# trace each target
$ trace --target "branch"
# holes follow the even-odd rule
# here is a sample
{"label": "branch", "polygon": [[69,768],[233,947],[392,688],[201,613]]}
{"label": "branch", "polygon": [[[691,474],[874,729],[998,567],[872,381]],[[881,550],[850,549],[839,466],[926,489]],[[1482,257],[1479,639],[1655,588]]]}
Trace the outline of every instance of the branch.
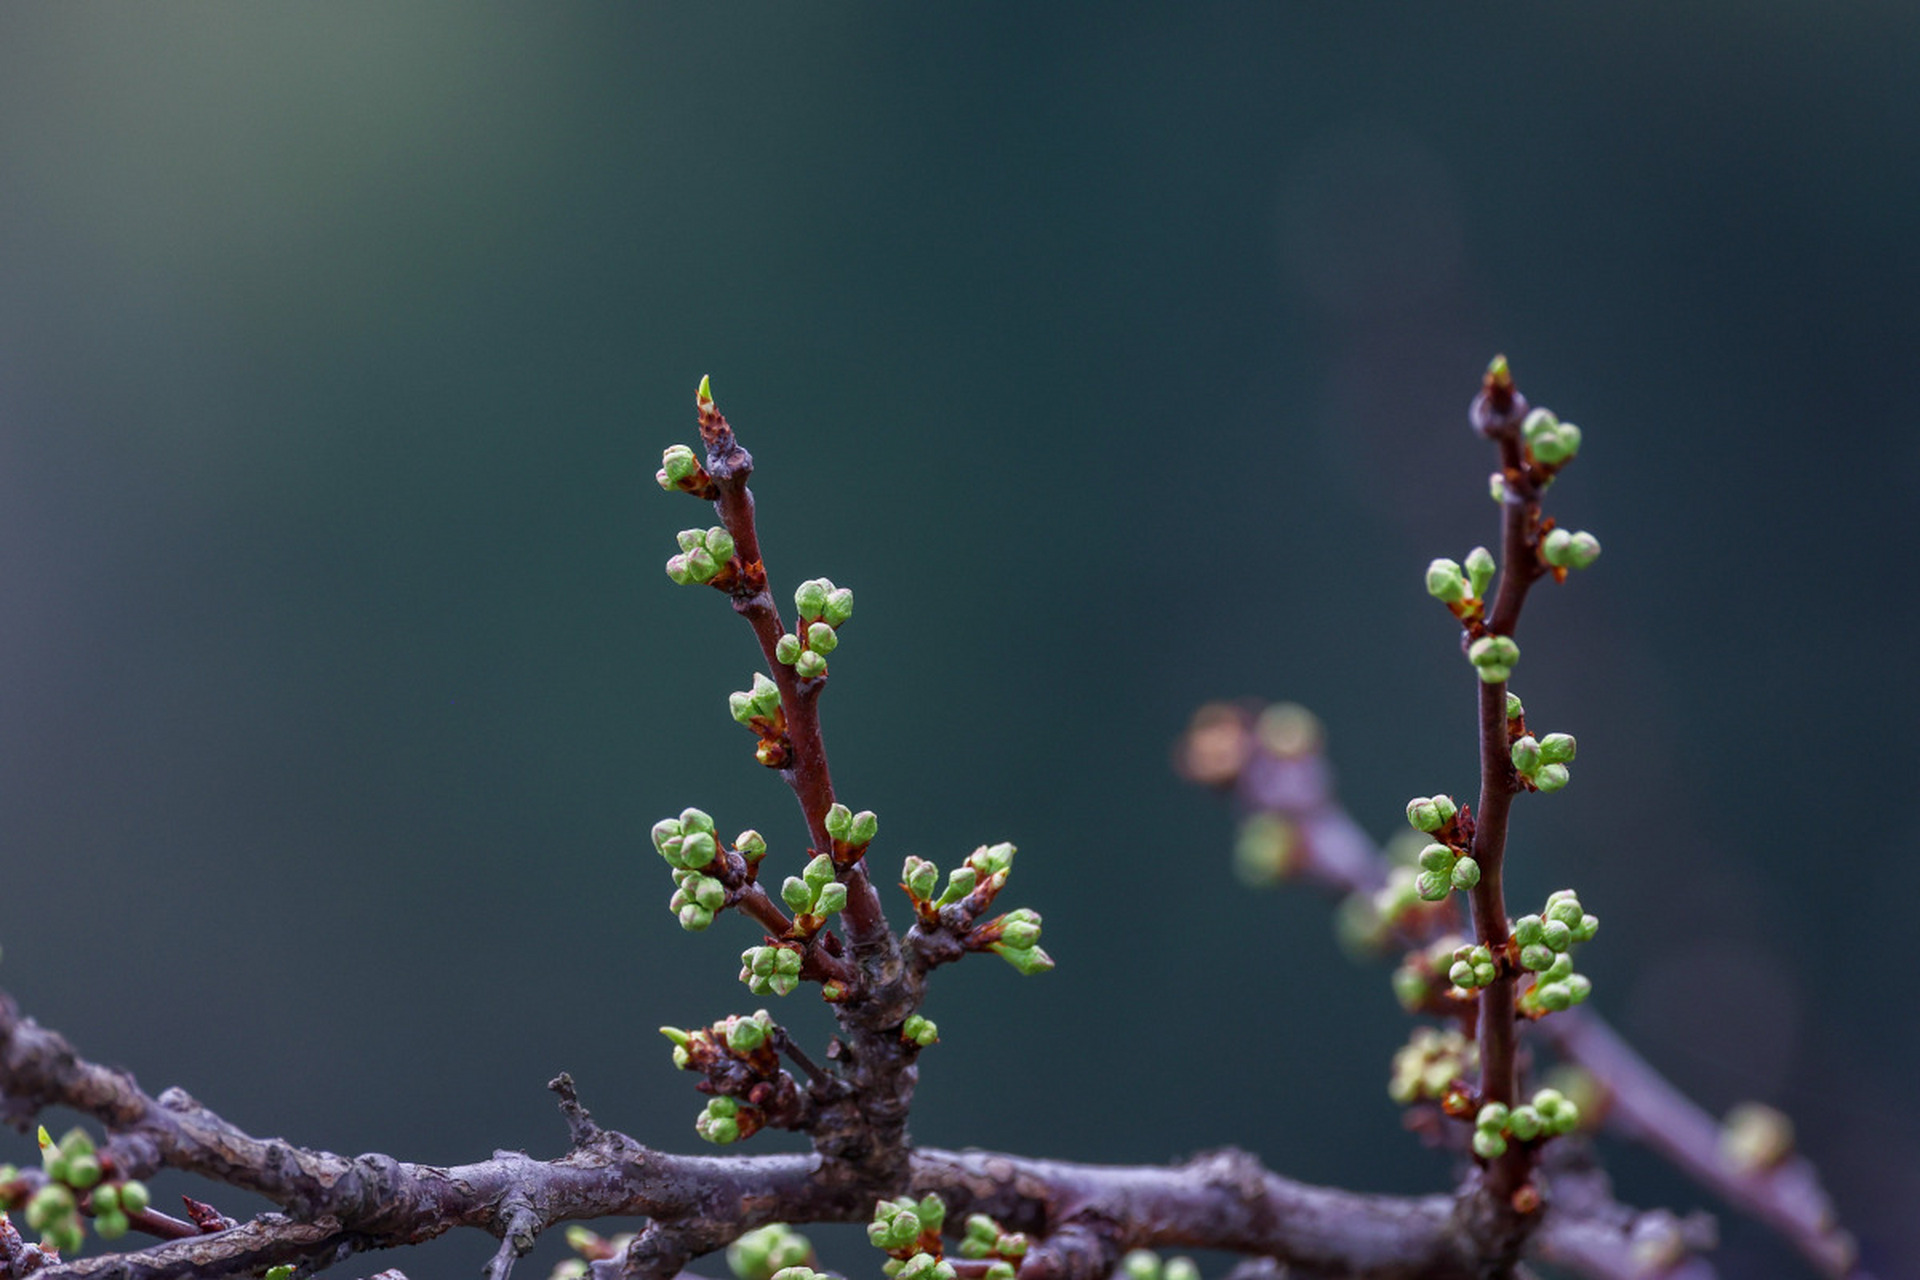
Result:
{"label": "branch", "polygon": [[[1590,1071],[1609,1093],[1603,1122],[1623,1138],[1649,1147],[1730,1205],[1772,1229],[1829,1280],[1871,1280],[1859,1266],[1852,1238],[1843,1230],[1810,1162],[1798,1155],[1769,1172],[1741,1173],[1719,1156],[1720,1123],[1688,1099],[1630,1047],[1590,1005],[1552,1015],[1535,1024],[1564,1057]],[[1217,703],[1201,708],[1175,750],[1175,768],[1189,780],[1230,791],[1241,813],[1274,815],[1288,822],[1294,836],[1283,874],[1316,886],[1335,898],[1372,893],[1386,881],[1389,859],[1340,804],[1317,725],[1276,750],[1257,733],[1255,708]],[[1431,941],[1446,929],[1430,925],[1431,935],[1409,939],[1416,944]],[[1564,1239],[1554,1247],[1577,1248]]]}

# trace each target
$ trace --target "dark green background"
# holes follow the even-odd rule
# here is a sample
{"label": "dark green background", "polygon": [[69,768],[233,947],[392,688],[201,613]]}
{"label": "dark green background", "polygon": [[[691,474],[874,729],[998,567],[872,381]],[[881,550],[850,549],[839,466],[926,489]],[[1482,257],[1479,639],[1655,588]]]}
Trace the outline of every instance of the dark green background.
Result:
{"label": "dark green background", "polygon": [[[645,828],[689,802],[768,833],[783,873],[798,865],[795,810],[723,710],[755,651],[718,596],[671,587],[659,567],[697,508],[652,486],[661,446],[692,439],[691,392],[704,371],[751,448],[776,583],[824,573],[859,593],[824,709],[842,796],[881,813],[880,869],[1008,838],[1022,847],[1012,900],[1042,908],[1059,971],[1030,981],[987,959],[941,975],[916,1136],[1097,1160],[1158,1161],[1234,1141],[1290,1175],[1393,1191],[1440,1186],[1445,1166],[1399,1131],[1384,1072],[1405,1030],[1384,978],[1338,959],[1318,901],[1234,887],[1223,806],[1170,777],[1166,749],[1196,703],[1222,694],[1300,698],[1324,712],[1354,812],[1385,836],[1411,793],[1472,790],[1472,680],[1420,570],[1493,535],[1486,453],[1462,415],[1486,357],[1507,350],[1525,387],[1587,431],[1551,509],[1606,542],[1599,568],[1531,605],[1517,682],[1536,720],[1583,743],[1570,791],[1521,809],[1513,877],[1522,900],[1571,882],[1608,924],[1590,959],[1599,1006],[1708,1106],[1757,1096],[1788,1108],[1884,1274],[1912,1265],[1920,1166],[1912,913],[1917,703],[1913,666],[1919,25],[1909,4],[1320,6],[172,7],[15,6],[0,22],[0,983],[94,1054],[189,1089],[245,1126],[319,1146],[450,1162],[564,1139],[543,1082],[568,1068],[602,1120],[686,1150],[698,1101],[652,1028],[754,1007],[732,976],[745,927],[681,935]],[[1763,1234],[1728,1220],[1728,1275],[1803,1275]],[[1685,1207],[1701,1195],[1639,1155],[1618,1156],[1625,1196]],[[476,1236],[400,1262],[416,1277],[467,1274],[489,1250]]]}

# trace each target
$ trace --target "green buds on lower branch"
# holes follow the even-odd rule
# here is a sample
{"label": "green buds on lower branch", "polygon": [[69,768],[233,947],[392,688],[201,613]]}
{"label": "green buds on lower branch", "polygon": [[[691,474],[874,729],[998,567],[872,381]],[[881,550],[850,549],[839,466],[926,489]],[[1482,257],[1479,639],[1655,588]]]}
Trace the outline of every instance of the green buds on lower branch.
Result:
{"label": "green buds on lower branch", "polygon": [[748,1134],[742,1130],[742,1108],[738,1101],[730,1097],[721,1096],[710,1099],[695,1123],[696,1132],[701,1138],[718,1145],[729,1144]]}
{"label": "green buds on lower branch", "polygon": [[725,905],[726,891],[721,881],[694,870],[675,870],[676,890],[669,902],[669,909],[676,915],[682,928],[690,932],[702,931],[711,925],[714,916]]}
{"label": "green buds on lower branch", "polygon": [[1517,644],[1507,635],[1486,635],[1472,642],[1466,654],[1483,683],[1498,684],[1507,680],[1520,655]]}
{"label": "green buds on lower branch", "polygon": [[661,467],[656,473],[655,479],[662,489],[669,492],[680,491],[702,496],[712,496],[712,480],[701,465],[693,450],[684,445],[677,444],[668,447],[663,453]]}
{"label": "green buds on lower branch", "polygon": [[1451,824],[1460,810],[1449,795],[1437,795],[1432,797],[1417,797],[1409,802],[1406,812],[1408,822],[1417,830],[1430,834],[1438,833]]}
{"label": "green buds on lower branch", "polygon": [[735,540],[723,526],[715,526],[705,530],[693,529],[683,530],[676,536],[681,550],[666,562],[666,571],[671,580],[680,585],[712,583],[734,558]]}
{"label": "green buds on lower branch", "polygon": [[929,1047],[938,1041],[939,1037],[937,1025],[933,1021],[918,1014],[913,1014],[906,1019],[901,1028],[901,1041],[923,1048]]}
{"label": "green buds on lower branch", "polygon": [[1420,871],[1415,878],[1415,889],[1422,899],[1431,902],[1442,901],[1454,889],[1469,890],[1479,883],[1480,869],[1476,860],[1451,846],[1436,843],[1425,846],[1419,854]]}
{"label": "green buds on lower branch", "polygon": [[1198,1266],[1188,1257],[1178,1256],[1163,1261],[1157,1253],[1143,1249],[1132,1251],[1122,1257],[1117,1276],[1129,1280],[1201,1280]]}
{"label": "green buds on lower branch", "polygon": [[936,1254],[940,1248],[939,1233],[945,1219],[945,1204],[936,1194],[918,1201],[908,1198],[880,1201],[867,1228],[868,1240],[877,1248],[901,1258],[923,1251],[923,1246],[931,1248]]}
{"label": "green buds on lower branch", "polygon": [[737,1280],[771,1280],[775,1274],[790,1268],[800,1268],[814,1261],[814,1251],[808,1239],[783,1223],[771,1223],[765,1226],[745,1233],[727,1247],[727,1264]]}
{"label": "green buds on lower branch", "polygon": [[998,1258],[1015,1262],[1026,1255],[1029,1247],[1028,1237],[1020,1233],[1008,1233],[995,1219],[984,1214],[973,1214],[968,1217],[958,1251],[963,1258],[972,1259]]}
{"label": "green buds on lower branch", "polygon": [[1577,1105],[1555,1089],[1544,1088],[1536,1092],[1531,1103],[1510,1108],[1501,1103],[1488,1103],[1476,1114],[1473,1147],[1475,1154],[1486,1160],[1497,1159],[1507,1151],[1510,1139],[1522,1142],[1531,1142],[1571,1132],[1579,1126],[1581,1113]]}
{"label": "green buds on lower branch", "polygon": [[787,995],[799,985],[803,958],[799,948],[773,944],[747,948],[741,955],[742,967],[738,977],[755,994]]}
{"label": "green buds on lower branch", "polygon": [[1521,433],[1530,460],[1555,470],[1577,455],[1581,444],[1581,430],[1570,423],[1562,423],[1549,409],[1537,408],[1529,413],[1522,423]]}

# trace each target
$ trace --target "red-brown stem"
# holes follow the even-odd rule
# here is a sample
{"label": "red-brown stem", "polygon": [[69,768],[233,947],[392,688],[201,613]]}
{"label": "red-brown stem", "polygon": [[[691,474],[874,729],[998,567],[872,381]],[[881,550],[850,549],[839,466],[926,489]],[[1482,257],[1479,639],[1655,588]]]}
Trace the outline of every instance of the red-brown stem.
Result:
{"label": "red-brown stem", "polygon": [[[732,595],[733,608],[749,621],[780,695],[793,755],[780,772],[796,796],[815,852],[833,849],[823,821],[835,798],[819,719],[818,702],[825,677],[802,680],[792,667],[778,661],[775,648],[786,629],[769,589],[757,536],[753,497],[747,486],[753,467],[751,455],[738,443],[730,426],[709,399],[699,403],[700,429],[707,453],[706,468],[716,487],[715,508],[735,543],[735,555],[745,569]],[[879,899],[861,860],[840,874],[849,891],[843,913],[850,942],[857,956],[884,952],[893,942]]]}
{"label": "red-brown stem", "polygon": [[[1473,409],[1476,424],[1497,443],[1503,478],[1501,566],[1497,591],[1486,625],[1487,634],[1512,636],[1530,585],[1540,574],[1533,538],[1539,515],[1538,492],[1528,474],[1518,431],[1527,406],[1509,382],[1496,383],[1492,377]],[[1482,874],[1470,897],[1477,941],[1499,956],[1508,948],[1509,932],[1503,885],[1503,866],[1510,806],[1520,787],[1511,760],[1506,706],[1507,686],[1502,683],[1479,682],[1478,698],[1481,786],[1472,850]],[[1517,1102],[1517,1046],[1514,977],[1502,963],[1500,976],[1481,992],[1479,1027],[1482,1099],[1511,1106]],[[1535,1155],[1531,1146],[1515,1143],[1489,1170],[1488,1189],[1497,1204],[1505,1204],[1529,1179]]]}

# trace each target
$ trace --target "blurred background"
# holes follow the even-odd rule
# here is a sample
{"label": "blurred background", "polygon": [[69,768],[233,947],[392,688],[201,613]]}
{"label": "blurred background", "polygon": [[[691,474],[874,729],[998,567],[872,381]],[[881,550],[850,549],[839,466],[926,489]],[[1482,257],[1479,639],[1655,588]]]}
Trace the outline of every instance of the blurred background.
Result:
{"label": "blurred background", "polygon": [[[1403,1132],[1383,1086],[1406,1027],[1381,969],[1341,959],[1322,902],[1234,884],[1226,807],[1173,778],[1167,750],[1197,704],[1223,695],[1298,699],[1322,712],[1353,813],[1384,838],[1411,794],[1474,789],[1473,680],[1422,569],[1494,536],[1488,453],[1463,416],[1488,356],[1507,351],[1524,389],[1587,433],[1549,509],[1605,542],[1599,567],[1529,605],[1516,684],[1537,724],[1580,736],[1573,786],[1520,809],[1511,875],[1517,901],[1572,883],[1607,927],[1583,958],[1599,1008],[1708,1108],[1756,1098],[1785,1108],[1883,1275],[1918,1255],[1920,1019],[1909,930],[1916,765],[1913,532],[1920,313],[1920,14],[1908,3],[851,7],[13,6],[0,25],[0,984],[93,1055],[189,1090],[242,1125],[311,1145],[445,1163],[565,1145],[545,1080],[569,1069],[600,1120],[686,1151],[700,1102],[655,1031],[760,1005],[733,980],[743,923],[682,935],[646,828],[689,803],[768,834],[778,875],[798,868],[801,831],[790,797],[724,710],[757,653],[721,598],[666,581],[674,530],[710,518],[652,483],[662,446],[694,440],[692,394],[703,372],[750,449],[775,584],[826,574],[859,596],[823,707],[841,796],[880,813],[879,870],[1005,838],[1022,848],[1008,901],[1041,909],[1058,972],[1028,980],[988,957],[940,975],[915,1137],[1100,1161],[1162,1161],[1236,1142],[1289,1176],[1392,1192],[1443,1186],[1447,1165]],[[1624,1199],[1719,1207],[1637,1152],[1612,1152]],[[1807,1275],[1768,1235],[1726,1216],[1726,1275]],[[492,1247],[473,1234],[360,1268],[466,1275]],[[777,1012],[818,1038],[823,1010],[799,995]]]}

